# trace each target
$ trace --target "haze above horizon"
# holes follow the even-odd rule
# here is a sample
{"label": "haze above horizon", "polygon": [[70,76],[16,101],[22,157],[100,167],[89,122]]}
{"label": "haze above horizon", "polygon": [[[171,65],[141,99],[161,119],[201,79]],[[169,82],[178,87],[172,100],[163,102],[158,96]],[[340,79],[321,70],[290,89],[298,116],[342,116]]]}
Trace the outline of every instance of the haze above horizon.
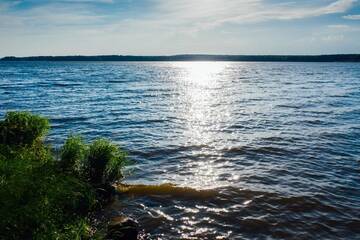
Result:
{"label": "haze above horizon", "polygon": [[111,54],[134,55],[170,55],[187,53],[206,54],[284,55],[295,54],[344,54],[360,52],[360,5],[358,0],[305,0],[301,1],[283,0],[175,0],[171,1],[161,0],[75,0],[1,0],[0,5],[0,57],[9,56],[70,55],[104,55]]}

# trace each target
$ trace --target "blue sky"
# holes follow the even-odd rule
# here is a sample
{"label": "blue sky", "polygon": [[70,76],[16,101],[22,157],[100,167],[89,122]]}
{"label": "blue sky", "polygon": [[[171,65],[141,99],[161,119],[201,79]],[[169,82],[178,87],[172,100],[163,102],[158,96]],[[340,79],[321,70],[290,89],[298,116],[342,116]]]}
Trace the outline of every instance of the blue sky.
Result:
{"label": "blue sky", "polygon": [[0,56],[61,55],[129,54],[136,55],[164,55],[190,53],[229,54],[315,54],[338,53],[360,53],[360,5],[359,0],[190,0],[30,0],[0,0]]}

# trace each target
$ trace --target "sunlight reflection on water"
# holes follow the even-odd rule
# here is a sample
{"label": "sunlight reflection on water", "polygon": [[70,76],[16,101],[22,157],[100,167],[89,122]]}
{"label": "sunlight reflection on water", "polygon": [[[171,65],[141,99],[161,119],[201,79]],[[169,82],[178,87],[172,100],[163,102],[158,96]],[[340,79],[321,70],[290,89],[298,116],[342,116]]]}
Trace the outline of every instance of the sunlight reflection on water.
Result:
{"label": "sunlight reflection on water", "polygon": [[[220,88],[220,81],[226,81],[226,79],[219,79],[225,77],[222,73],[228,64],[224,62],[188,62],[184,63],[177,63],[177,67],[182,68],[181,72],[183,72],[182,77],[177,80],[183,84],[183,95],[186,102],[178,103],[187,106],[186,111],[182,112],[180,118],[185,119],[183,133],[186,138],[189,145],[210,146],[216,138],[217,130],[220,126],[219,122],[225,120],[223,116],[227,115],[226,108],[219,111],[218,107],[220,104],[221,97],[224,93]],[[213,160],[206,159],[197,163],[192,161],[185,164],[188,171],[194,173],[181,180],[181,185],[190,186],[197,188],[211,188],[221,186],[217,179],[221,172],[222,163],[217,163]],[[193,154],[197,154],[205,156],[214,153],[214,149],[211,148],[194,151]]]}

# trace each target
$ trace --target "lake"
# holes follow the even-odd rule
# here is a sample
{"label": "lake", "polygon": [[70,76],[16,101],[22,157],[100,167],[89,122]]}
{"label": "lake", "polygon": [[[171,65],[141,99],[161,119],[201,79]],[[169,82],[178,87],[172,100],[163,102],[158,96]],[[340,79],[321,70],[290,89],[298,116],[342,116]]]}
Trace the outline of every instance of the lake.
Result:
{"label": "lake", "polygon": [[191,190],[173,194],[125,195],[119,197],[111,207],[111,212],[127,214],[138,220],[147,237],[151,239],[360,239],[360,63],[290,63],[268,62],[0,62],[0,118],[8,111],[25,110],[41,114],[50,118],[52,128],[47,141],[58,148],[70,133],[81,133],[87,141],[100,137],[106,137],[117,143],[128,152],[133,163],[127,168],[125,182],[131,184],[156,184],[169,183],[204,191],[195,193]]}

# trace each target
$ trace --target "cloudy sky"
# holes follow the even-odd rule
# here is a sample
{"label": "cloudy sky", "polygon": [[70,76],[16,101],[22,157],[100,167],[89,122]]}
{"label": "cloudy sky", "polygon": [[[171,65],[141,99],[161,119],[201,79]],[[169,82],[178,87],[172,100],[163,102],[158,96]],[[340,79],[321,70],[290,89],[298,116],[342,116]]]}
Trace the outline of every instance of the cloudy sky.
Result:
{"label": "cloudy sky", "polygon": [[0,56],[59,55],[129,54],[136,55],[164,55],[190,53],[229,54],[313,54],[336,53],[360,53],[360,5],[359,0],[192,0],[32,0],[0,0]]}

